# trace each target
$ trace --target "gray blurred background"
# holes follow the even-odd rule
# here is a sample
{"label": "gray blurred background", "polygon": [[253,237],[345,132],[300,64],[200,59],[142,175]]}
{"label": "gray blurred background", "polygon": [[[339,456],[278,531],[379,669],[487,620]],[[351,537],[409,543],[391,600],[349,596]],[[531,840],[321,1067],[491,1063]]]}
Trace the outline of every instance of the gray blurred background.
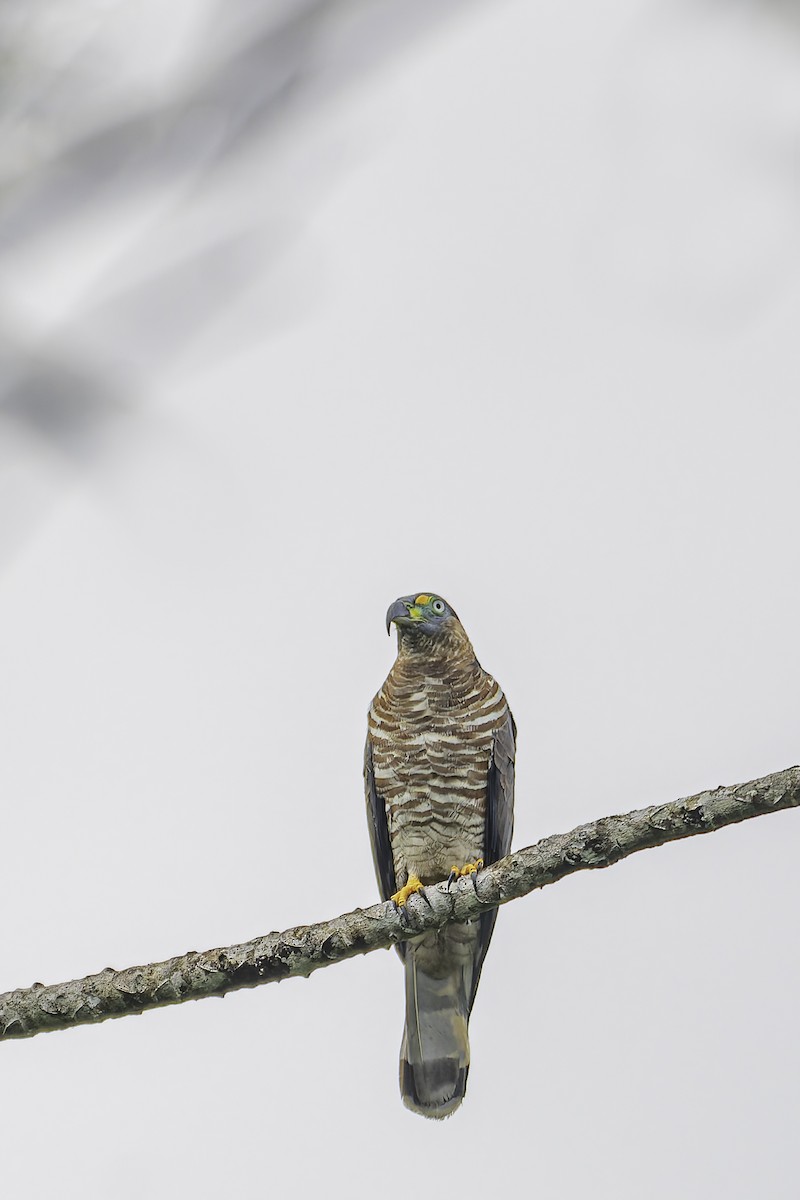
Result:
{"label": "gray blurred background", "polygon": [[[228,943],[371,903],[376,895],[360,786],[366,708],[394,656],[381,624],[389,601],[416,589],[440,590],[457,608],[484,665],[502,681],[519,724],[517,847],[594,817],[765,774],[797,762],[800,227],[800,28],[796,3],[761,0],[516,2],[125,3],[113,0],[6,1],[0,11],[0,784],[3,799],[1,991]],[[472,1021],[473,1063],[465,1108],[443,1126],[425,1123],[401,1108],[396,1079],[404,990],[397,956],[381,952],[303,980],[0,1048],[0,1147],[4,1192],[32,1197],[288,1195],[521,1194],[618,1199],[797,1197],[799,816],[790,812],[648,854],[512,904],[502,912]]]}

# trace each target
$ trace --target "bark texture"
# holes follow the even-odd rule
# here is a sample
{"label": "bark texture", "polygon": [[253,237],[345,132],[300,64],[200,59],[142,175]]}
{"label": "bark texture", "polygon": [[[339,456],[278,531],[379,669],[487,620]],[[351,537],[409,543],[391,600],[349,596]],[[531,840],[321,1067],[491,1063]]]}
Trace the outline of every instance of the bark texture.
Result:
{"label": "bark texture", "polygon": [[117,971],[110,968],[86,978],[50,986],[39,984],[0,995],[0,1040],[33,1036],[40,1032],[90,1024],[117,1017],[301,975],[442,926],[453,921],[464,922],[499,905],[556,882],[577,871],[608,867],[636,852],[719,829],[761,815],[800,806],[800,767],[794,767],[747,783],[708,791],[669,803],[593,821],[509,855],[469,879],[458,880],[449,892],[445,883],[433,886],[409,901],[402,915],[388,902],[355,911],[318,924],[270,934],[239,945],[186,954],[166,961]]}

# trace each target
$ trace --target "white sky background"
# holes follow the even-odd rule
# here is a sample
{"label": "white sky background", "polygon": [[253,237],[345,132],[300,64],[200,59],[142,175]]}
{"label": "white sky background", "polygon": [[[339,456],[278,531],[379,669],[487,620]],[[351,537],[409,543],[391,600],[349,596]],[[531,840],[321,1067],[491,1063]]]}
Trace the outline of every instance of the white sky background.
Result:
{"label": "white sky background", "polygon": [[[3,915],[0,991],[204,949],[370,904],[376,896],[361,789],[365,710],[393,660],[382,617],[395,596],[425,587],[455,604],[484,665],[503,682],[519,726],[516,847],[590,819],[788,767],[798,754],[800,175],[800,30],[792,4],[474,3],[427,24],[414,6],[384,3],[385,26],[367,42],[358,5],[327,26],[297,99],[210,180],[200,167],[231,131],[230,114],[208,105],[185,161],[168,153],[151,176],[77,167],[7,189],[0,213],[0,336],[8,353],[0,414],[0,691]],[[465,1107],[446,1124],[426,1123],[402,1109],[396,1079],[403,1014],[402,968],[382,951],[301,980],[0,1047],[0,1145],[4,1194],[34,1197],[297,1195],[451,1194],[454,1190],[623,1200],[798,1195],[798,816],[790,812],[643,855],[507,906],[501,914],[471,1025],[473,1062]],[[42,29],[40,69],[65,82],[64,101],[6,110],[5,175],[93,121],[175,87],[241,36],[258,15],[242,2],[239,25],[211,37],[200,6],[175,6],[171,29],[156,5],[72,5],[76,23]],[[46,57],[87,29],[100,32],[86,61]],[[78,427],[52,416],[62,396]]]}

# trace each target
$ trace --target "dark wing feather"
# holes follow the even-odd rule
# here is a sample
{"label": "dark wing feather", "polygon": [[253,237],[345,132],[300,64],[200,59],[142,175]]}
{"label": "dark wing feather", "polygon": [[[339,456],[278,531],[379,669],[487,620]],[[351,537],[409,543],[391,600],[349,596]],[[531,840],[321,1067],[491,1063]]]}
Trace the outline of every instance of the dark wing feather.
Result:
{"label": "dark wing feather", "polygon": [[489,769],[487,798],[485,860],[488,865],[506,856],[510,850],[513,832],[513,822],[516,728],[512,714],[509,709],[507,722],[496,732]]}
{"label": "dark wing feather", "polygon": [[389,838],[389,833],[385,805],[376,790],[371,739],[368,734],[366,742],[364,761],[364,777],[369,829],[375,870],[382,900],[388,900],[397,890],[394,867]]}
{"label": "dark wing feather", "polygon": [[[507,721],[498,730],[495,736],[488,773],[485,844],[484,858],[487,865],[496,861],[509,853],[513,834],[516,726],[509,709]],[[490,943],[497,915],[497,910],[480,915],[480,939],[476,954],[470,1002],[470,1012],[474,1001],[484,960]]]}

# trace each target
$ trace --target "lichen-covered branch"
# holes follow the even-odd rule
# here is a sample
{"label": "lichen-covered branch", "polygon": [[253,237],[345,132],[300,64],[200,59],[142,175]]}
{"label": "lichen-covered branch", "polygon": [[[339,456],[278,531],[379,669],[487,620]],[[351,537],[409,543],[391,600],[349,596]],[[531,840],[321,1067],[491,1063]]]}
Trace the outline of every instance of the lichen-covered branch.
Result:
{"label": "lichen-covered branch", "polygon": [[297,975],[308,976],[313,970],[380,948],[453,921],[465,921],[489,909],[553,883],[577,871],[607,867],[636,852],[695,835],[707,833],[764,814],[800,806],[800,767],[794,767],[760,779],[625,814],[602,818],[519,851],[481,871],[477,878],[459,880],[450,891],[441,883],[410,899],[403,917],[387,902],[316,924],[270,934],[239,945],[183,955],[163,962],[117,971],[110,968],[88,978],[46,987],[40,984],[0,995],[0,1039],[28,1037],[43,1031],[68,1028],[266,983]]}

